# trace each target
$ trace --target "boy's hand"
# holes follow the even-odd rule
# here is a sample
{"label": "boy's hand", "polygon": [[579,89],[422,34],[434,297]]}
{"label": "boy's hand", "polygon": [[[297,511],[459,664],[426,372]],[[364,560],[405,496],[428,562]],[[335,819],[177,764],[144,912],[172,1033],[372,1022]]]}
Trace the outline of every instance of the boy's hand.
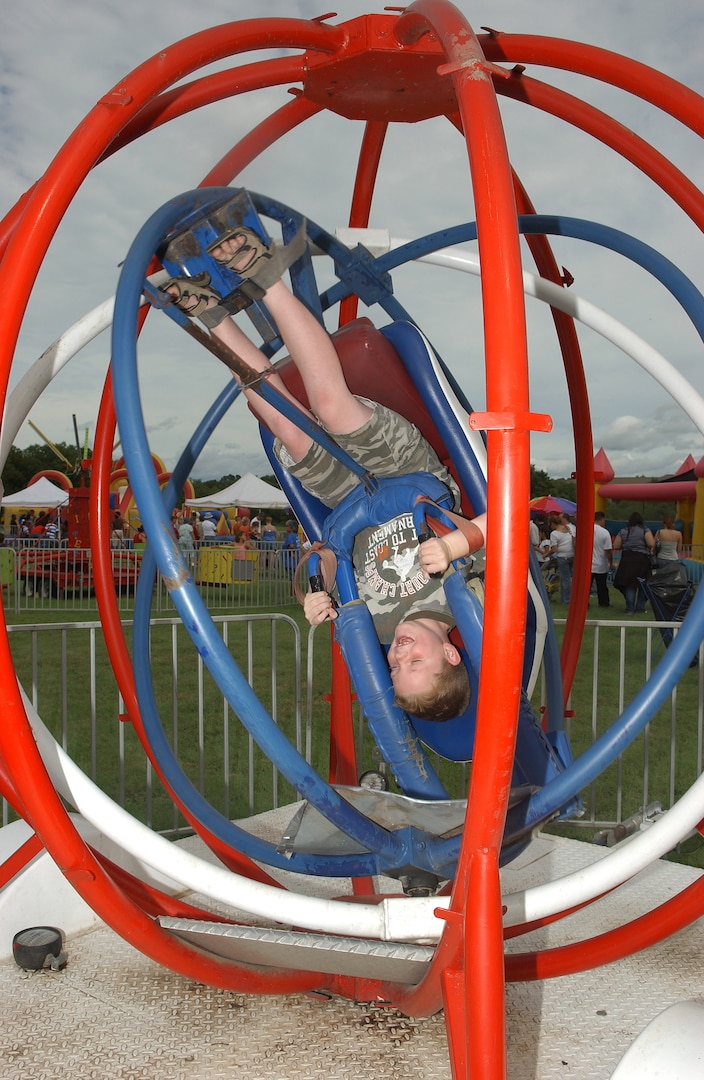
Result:
{"label": "boy's hand", "polygon": [[421,567],[427,574],[445,573],[452,561],[462,558],[469,553],[469,544],[466,537],[458,530],[452,530],[442,538],[436,537],[430,538],[419,545],[419,559]]}
{"label": "boy's hand", "polygon": [[432,537],[419,545],[419,559],[422,570],[428,575],[445,573],[451,563],[450,551],[446,543],[439,538]]}
{"label": "boy's hand", "polygon": [[337,618],[338,612],[329,594],[321,591],[322,592],[308,592],[304,598],[304,613],[307,620],[312,626],[316,626],[327,620],[328,618],[333,620]]}

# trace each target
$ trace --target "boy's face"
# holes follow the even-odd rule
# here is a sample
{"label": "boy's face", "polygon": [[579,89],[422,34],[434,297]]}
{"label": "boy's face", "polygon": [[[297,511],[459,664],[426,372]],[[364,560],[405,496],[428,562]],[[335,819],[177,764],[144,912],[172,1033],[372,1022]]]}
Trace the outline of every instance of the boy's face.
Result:
{"label": "boy's face", "polygon": [[398,624],[393,640],[388,650],[387,659],[395,692],[400,696],[407,697],[426,692],[443,669],[445,662],[455,664],[461,661],[458,651],[448,640],[446,625],[432,619],[418,619]]}

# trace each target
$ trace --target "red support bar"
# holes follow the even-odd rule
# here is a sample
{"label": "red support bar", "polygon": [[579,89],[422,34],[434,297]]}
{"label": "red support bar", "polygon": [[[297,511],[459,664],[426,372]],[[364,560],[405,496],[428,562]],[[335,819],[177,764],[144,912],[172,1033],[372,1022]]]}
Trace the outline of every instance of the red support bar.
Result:
{"label": "red support bar", "polygon": [[[588,606],[591,571],[594,498],[591,471],[593,467],[593,444],[588,392],[580,346],[573,318],[553,308],[552,315],[564,363],[572,415],[577,469],[577,532],[573,587],[567,617],[567,623],[560,654],[563,689],[563,710],[571,692],[582,641]],[[547,237],[527,235],[525,239],[541,276],[557,284],[562,284],[562,276]],[[535,210],[523,187],[514,175],[517,205],[520,214],[533,214]]]}
{"label": "red support bar", "polygon": [[[58,223],[82,181],[124,127],[153,96],[197,67],[246,49],[297,45],[333,50],[341,43],[340,30],[295,20],[258,20],[211,29],[181,42],[143,64],[101,100],[71,136],[24,203],[0,270],[0,279],[8,305],[0,314],[3,332],[0,341],[0,397],[4,401],[12,357],[21,320],[37,272]],[[36,748],[19,693],[6,628],[0,635],[0,693],[3,718],[0,733],[0,752],[14,786],[23,793],[33,828],[72,884],[96,913],[146,954],[173,970],[226,989],[247,989],[255,993],[286,992],[323,987],[328,977],[288,971],[266,974],[208,957],[164,932],[120,890],[90,852],[70,820],[53,787]]]}
{"label": "red support bar", "polygon": [[[371,121],[366,124],[360,152],[349,218],[350,228],[366,228],[369,223],[372,199],[383,147],[388,127],[385,123]],[[358,298],[352,294],[340,303],[339,324],[341,327],[356,318],[358,310]]]}
{"label": "red support bar", "polygon": [[[135,686],[131,659],[125,638],[113,580],[110,543],[110,521],[104,511],[109,502],[112,456],[116,426],[111,374],[109,370],[105,383],[97,419],[93,453],[89,520],[96,596],[106,647],[115,678],[135,732],[157,775],[181,813],[225,866],[237,873],[277,887],[282,887],[253,861],[231,848],[205,829],[180,802],[168,782],[159,763],[154,756],[143,725]],[[138,332],[148,316],[149,308],[143,307],[139,313]]]}
{"label": "red support bar", "polygon": [[21,320],[37,273],[55,230],[84,178],[123,130],[152,98],[196,69],[233,55],[256,49],[297,48],[333,53],[343,44],[344,34],[341,28],[293,19],[260,19],[237,22],[211,28],[174,44],[140,65],[100,100],[67,140],[25,202],[8,248],[11,273],[3,263],[0,267],[0,284],[5,302],[0,313],[0,398],[4,401],[7,380]]}
{"label": "red support bar", "polygon": [[[524,633],[514,629],[525,625],[528,549],[523,532],[512,527],[517,507],[529,505],[529,437],[524,429],[501,429],[488,432],[488,522],[483,651],[479,688],[475,750],[466,823],[452,903],[453,909],[466,913],[461,959],[464,970],[464,1009],[470,1001],[482,1018],[470,1038],[466,1062],[460,1046],[451,1048],[456,1077],[505,1080],[505,1056],[494,1053],[504,1042],[503,946],[498,881],[498,856],[508,800],[517,726]],[[477,38],[456,9],[440,0],[417,0],[399,20],[399,41],[405,31],[417,38],[424,22],[436,34],[454,71],[452,75],[470,162],[482,272],[487,380],[487,411],[524,415],[529,413],[527,355],[521,262],[511,170],[495,93]],[[482,956],[488,961],[479,978],[471,958]],[[457,931],[451,921],[443,935],[456,943]]]}
{"label": "red support bar", "polygon": [[572,974],[602,966],[654,945],[689,925],[704,915],[704,877],[700,877],[681,892],[655,909],[614,930],[570,945],[523,954],[514,954],[506,956],[506,978],[511,981],[532,981]]}
{"label": "red support bar", "polygon": [[563,39],[530,35],[492,33],[479,39],[490,60],[535,65],[571,71],[618,87],[668,113],[704,138],[704,97],[654,68],[605,49]]}
{"label": "red support bar", "polygon": [[44,846],[39,838],[34,833],[0,865],[0,891],[16,876],[21,872],[31,863],[34,858],[44,850]]}
{"label": "red support bar", "polygon": [[670,161],[634,132],[626,128],[607,114],[565,92],[524,75],[511,81],[497,83],[497,92],[501,95],[524,103],[557,117],[592,136],[636,166],[643,174],[651,178],[700,228],[704,228],[704,201],[701,190]]}
{"label": "red support bar", "polygon": [[285,134],[293,130],[295,126],[309,119],[320,111],[320,107],[302,97],[296,97],[259,124],[233,147],[208,173],[199,186],[208,187],[228,184],[252,161]]}

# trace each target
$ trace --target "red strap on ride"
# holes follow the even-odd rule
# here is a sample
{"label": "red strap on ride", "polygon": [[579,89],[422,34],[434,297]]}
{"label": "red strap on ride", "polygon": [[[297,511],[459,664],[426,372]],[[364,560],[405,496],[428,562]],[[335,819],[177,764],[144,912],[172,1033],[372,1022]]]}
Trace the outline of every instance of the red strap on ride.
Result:
{"label": "red strap on ride", "polygon": [[441,512],[443,516],[451,521],[453,525],[449,525],[444,521],[435,517],[431,514],[426,514],[426,519],[438,537],[442,537],[453,531],[453,527],[464,534],[468,541],[470,554],[485,546],[485,540],[482,532],[477,525],[460,515],[441,507],[427,496],[417,496],[416,503],[425,503]]}

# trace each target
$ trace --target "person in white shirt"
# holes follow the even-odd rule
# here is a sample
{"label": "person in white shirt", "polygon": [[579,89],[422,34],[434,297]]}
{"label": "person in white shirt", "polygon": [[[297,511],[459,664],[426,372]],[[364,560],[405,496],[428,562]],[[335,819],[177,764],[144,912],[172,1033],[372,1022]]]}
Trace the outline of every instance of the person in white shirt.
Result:
{"label": "person in white shirt", "polygon": [[536,521],[532,517],[529,521],[529,537],[530,543],[540,563],[544,562],[544,557],[540,549],[540,540],[541,540],[539,527]]}
{"label": "person in white shirt", "polygon": [[598,606],[604,608],[610,606],[610,600],[607,579],[609,570],[613,567],[612,540],[611,535],[605,527],[605,516],[603,512],[597,511],[594,516],[594,534],[592,564],[592,582],[596,587]]}
{"label": "person in white shirt", "polygon": [[216,535],[216,528],[215,524],[210,516],[201,516],[202,540],[207,543]]}
{"label": "person in white shirt", "polygon": [[550,550],[556,559],[560,585],[560,603],[567,605],[570,600],[575,547],[574,544],[575,530],[569,519],[569,515],[562,513],[554,524],[550,536],[551,546]]}

